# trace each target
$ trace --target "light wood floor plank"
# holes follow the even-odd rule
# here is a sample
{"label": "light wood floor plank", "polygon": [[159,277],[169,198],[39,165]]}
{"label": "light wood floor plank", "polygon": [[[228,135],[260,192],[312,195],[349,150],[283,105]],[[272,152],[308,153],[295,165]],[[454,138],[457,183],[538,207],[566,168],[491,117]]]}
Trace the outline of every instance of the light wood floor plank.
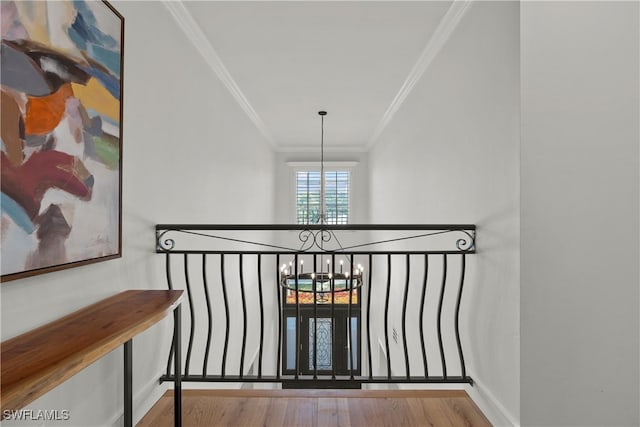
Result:
{"label": "light wood floor plank", "polygon": [[[429,426],[438,427],[487,427],[492,425],[465,392],[460,390],[424,391],[408,390],[183,390],[183,426],[188,427],[256,427],[260,426],[337,427]],[[168,427],[173,425],[173,393],[169,390],[139,423],[137,427]]]}
{"label": "light wood floor plank", "polygon": [[318,398],[318,426],[326,426],[347,427],[351,426],[348,408],[348,401],[344,398],[337,398],[328,397],[324,398]]}
{"label": "light wood floor plank", "polygon": [[264,420],[264,426],[285,426],[285,419],[287,403],[286,399],[278,398],[272,397],[274,398],[269,398],[269,405],[267,413]]}

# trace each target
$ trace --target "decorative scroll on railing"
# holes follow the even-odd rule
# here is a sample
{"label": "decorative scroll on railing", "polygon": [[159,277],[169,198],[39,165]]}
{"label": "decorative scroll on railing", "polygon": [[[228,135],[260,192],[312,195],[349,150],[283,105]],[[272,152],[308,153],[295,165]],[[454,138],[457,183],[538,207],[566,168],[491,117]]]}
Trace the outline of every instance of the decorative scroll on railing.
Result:
{"label": "decorative scroll on railing", "polygon": [[[460,315],[468,256],[476,251],[476,230],[474,225],[156,225],[156,252],[165,255],[165,274],[168,288],[185,289],[187,294],[185,356],[182,381],[227,382],[276,382],[291,387],[358,387],[363,383],[473,383],[466,369],[460,329]],[[172,381],[172,356],[170,352],[163,381]]]}

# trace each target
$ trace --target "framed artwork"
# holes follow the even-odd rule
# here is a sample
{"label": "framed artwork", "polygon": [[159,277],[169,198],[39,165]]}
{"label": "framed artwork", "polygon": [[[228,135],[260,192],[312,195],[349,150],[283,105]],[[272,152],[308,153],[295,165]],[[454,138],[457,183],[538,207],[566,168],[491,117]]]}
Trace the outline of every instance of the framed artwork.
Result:
{"label": "framed artwork", "polygon": [[121,256],[121,214],[124,18],[106,1],[85,0],[63,1],[1,1],[2,27],[0,70],[1,96],[1,200],[0,249],[2,282],[115,258]]}

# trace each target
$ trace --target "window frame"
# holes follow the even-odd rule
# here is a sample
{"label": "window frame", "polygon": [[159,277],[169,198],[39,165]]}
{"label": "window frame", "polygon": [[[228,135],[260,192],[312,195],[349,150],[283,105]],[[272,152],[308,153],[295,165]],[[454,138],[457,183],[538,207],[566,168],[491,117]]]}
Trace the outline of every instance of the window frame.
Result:
{"label": "window frame", "polygon": [[[292,169],[291,174],[292,190],[290,193],[292,204],[291,214],[293,219],[291,224],[298,224],[297,219],[297,176],[298,172],[320,172],[321,168],[321,163],[316,161],[311,162],[287,162],[287,165]],[[353,208],[354,180],[354,168],[360,163],[356,161],[330,161],[324,163],[324,173],[335,171],[344,172],[348,172],[349,176],[348,220],[346,224],[351,224],[354,217]]]}

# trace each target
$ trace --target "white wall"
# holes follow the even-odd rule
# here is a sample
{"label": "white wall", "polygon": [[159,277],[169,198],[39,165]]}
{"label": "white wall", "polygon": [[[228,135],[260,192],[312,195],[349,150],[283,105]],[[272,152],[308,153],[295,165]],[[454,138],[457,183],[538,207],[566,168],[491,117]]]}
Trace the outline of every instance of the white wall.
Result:
{"label": "white wall", "polygon": [[521,7],[522,127],[521,308],[522,341],[521,354],[521,400],[522,426],[635,426],[639,425],[639,249],[639,88],[639,2],[524,2]]}
{"label": "white wall", "polygon": [[462,309],[461,330],[469,374],[477,381],[475,388],[494,400],[500,408],[502,418],[494,418],[494,422],[517,422],[519,415],[519,171],[519,4],[514,2],[479,2],[472,5],[453,34],[414,89],[370,153],[370,219],[372,223],[474,223],[478,226],[477,254],[469,256]]}
{"label": "white wall", "polygon": [[[163,263],[164,257],[154,253],[154,224],[159,223],[269,223],[274,219],[274,155],[268,145],[175,24],[160,2],[112,2],[126,18],[124,100],[123,259],[115,260],[2,284],[0,288],[2,309],[2,341],[122,290],[130,288],[165,289]],[[122,414],[122,350],[116,350],[32,404],[32,409],[69,409],[71,414],[71,426],[113,425]],[[148,409],[139,406],[145,399],[158,394],[157,379],[165,366],[172,322],[165,321],[134,339],[134,391],[137,419]],[[15,425],[5,420],[2,425]]]}
{"label": "white wall", "polygon": [[[478,254],[470,256],[461,327],[470,375],[478,382],[475,387],[495,402],[506,418],[524,425],[639,425],[638,212],[639,195],[638,2],[529,2],[475,2],[368,157],[361,154],[327,156],[331,160],[359,160],[371,190],[364,190],[356,206],[369,206],[370,214],[357,213],[358,222],[434,223],[467,222],[478,224]],[[123,259],[1,284],[2,341],[126,288],[165,288],[162,257],[153,253],[153,225],[160,222],[249,223],[289,222],[282,197],[288,160],[315,160],[314,156],[280,153],[276,157],[181,32],[159,2],[113,2],[126,19],[123,229]],[[32,404],[33,409],[70,409],[73,426],[113,425],[122,412],[122,350],[117,350]],[[134,341],[134,393],[137,403],[158,394],[157,378],[164,365],[171,323],[165,321]],[[522,139],[521,172],[519,166],[519,132]]]}

